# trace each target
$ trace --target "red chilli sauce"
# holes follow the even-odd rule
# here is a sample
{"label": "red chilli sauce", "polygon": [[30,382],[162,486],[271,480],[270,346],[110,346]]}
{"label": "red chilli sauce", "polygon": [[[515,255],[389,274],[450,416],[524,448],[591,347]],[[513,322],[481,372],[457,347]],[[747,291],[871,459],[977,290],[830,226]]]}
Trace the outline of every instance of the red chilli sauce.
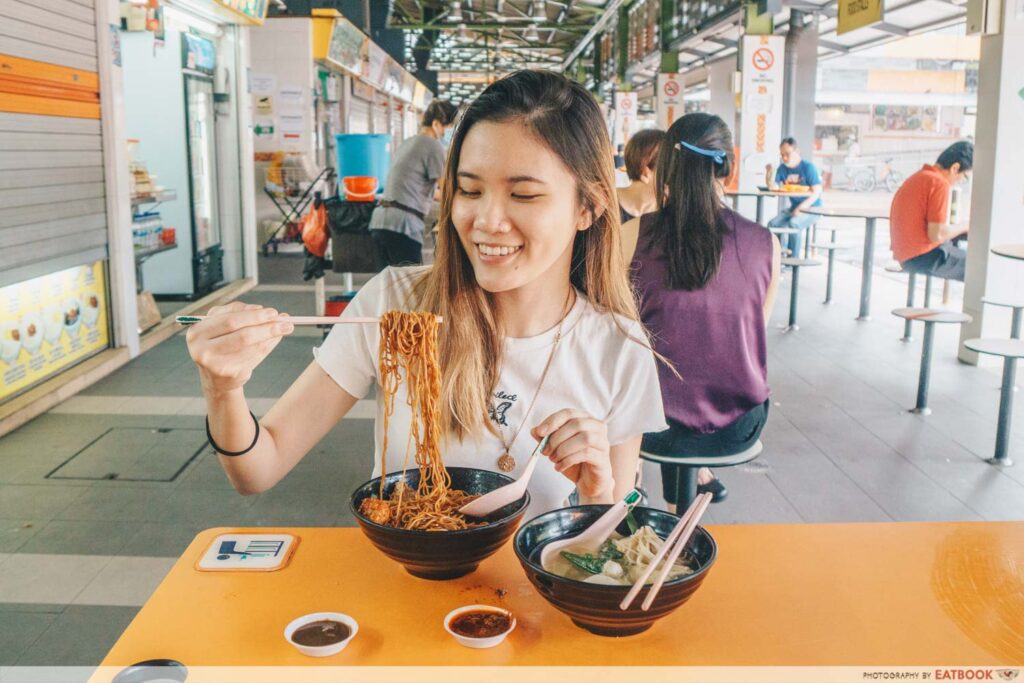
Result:
{"label": "red chilli sauce", "polygon": [[507,613],[493,610],[474,610],[459,614],[449,622],[450,629],[459,635],[472,638],[487,638],[499,635],[509,630],[512,622],[511,618]]}

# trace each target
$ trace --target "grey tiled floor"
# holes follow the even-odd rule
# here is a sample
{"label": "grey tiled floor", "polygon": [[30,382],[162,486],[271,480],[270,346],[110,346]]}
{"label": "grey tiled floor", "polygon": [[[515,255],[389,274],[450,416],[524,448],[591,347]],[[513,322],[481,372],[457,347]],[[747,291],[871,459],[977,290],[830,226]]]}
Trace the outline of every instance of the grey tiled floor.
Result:
{"label": "grey tiled floor", "polygon": [[[193,409],[200,385],[180,334],[85,391],[78,403],[85,413],[52,411],[0,440],[0,597],[0,633],[0,665],[96,664],[105,654],[163,571],[201,529],[223,525],[351,525],[347,494],[368,475],[373,444],[372,419],[343,420],[274,490],[253,498],[236,495],[207,447],[171,483],[47,479],[45,475],[109,429],[117,427],[203,429],[203,417]],[[993,450],[999,378],[997,367],[972,368],[955,361],[956,329],[938,328],[930,396],[934,415],[924,419],[905,412],[914,401],[921,342],[900,344],[901,322],[887,313],[905,297],[903,280],[876,273],[872,323],[855,323],[860,270],[844,264],[837,266],[836,303],[823,307],[824,268],[806,271],[801,279],[801,330],[787,335],[777,329],[787,315],[789,283],[784,281],[769,333],[770,379],[774,394],[760,460],[719,474],[731,490],[729,501],[710,510],[709,523],[779,523],[958,519],[1024,519],[1024,468],[997,470],[983,463]],[[311,360],[316,331],[284,340],[251,380],[246,393],[253,399],[276,399]],[[271,286],[242,297],[295,313],[312,313],[312,293]],[[299,285],[299,258],[279,256],[261,260],[263,282]],[[1024,460],[1024,410],[1018,402],[1011,448]],[[661,504],[659,470],[645,466],[645,484],[656,504]],[[88,397],[118,407],[109,414],[90,414]],[[38,564],[45,561],[52,585],[39,587]],[[124,580],[122,595],[109,587]],[[341,285],[333,274],[328,285]]]}

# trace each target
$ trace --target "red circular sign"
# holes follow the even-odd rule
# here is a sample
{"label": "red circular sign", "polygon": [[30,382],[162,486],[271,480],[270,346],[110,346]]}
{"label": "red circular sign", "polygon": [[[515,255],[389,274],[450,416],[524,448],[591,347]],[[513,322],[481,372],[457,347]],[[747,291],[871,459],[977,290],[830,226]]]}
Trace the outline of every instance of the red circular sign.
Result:
{"label": "red circular sign", "polygon": [[631,109],[632,105],[632,99],[628,97],[625,97],[621,99],[620,103],[623,110],[627,110]]}
{"label": "red circular sign", "polygon": [[753,53],[752,62],[755,68],[764,71],[766,71],[772,67],[774,63],[774,52],[767,48],[759,48]]}
{"label": "red circular sign", "polygon": [[673,97],[679,94],[679,84],[675,81],[667,81],[664,85],[664,92],[668,97]]}

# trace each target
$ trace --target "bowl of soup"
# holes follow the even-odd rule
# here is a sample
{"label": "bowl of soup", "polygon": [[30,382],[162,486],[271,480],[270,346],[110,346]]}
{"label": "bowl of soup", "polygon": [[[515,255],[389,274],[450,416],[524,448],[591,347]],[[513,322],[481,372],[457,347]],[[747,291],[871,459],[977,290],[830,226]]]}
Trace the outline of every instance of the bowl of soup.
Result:
{"label": "bowl of soup", "polygon": [[31,314],[23,317],[20,324],[21,339],[23,347],[30,353],[36,353],[39,349],[43,340],[43,326],[42,319],[36,315]]}
{"label": "bowl of soup", "polygon": [[554,607],[568,616],[578,626],[598,635],[623,636],[641,633],[685,603],[701,585],[717,557],[717,545],[709,532],[699,525],[647,612],[640,608],[658,572],[653,572],[643,588],[625,611],[619,605],[680,518],[674,514],[650,508],[635,508],[631,515],[637,529],[631,528],[628,519],[618,527],[609,542],[596,549],[567,547],[545,567],[540,562],[541,550],[548,543],[578,536],[608,509],[608,505],[590,505],[565,508],[542,514],[522,526],[513,542],[515,553],[534,588]]}
{"label": "bowl of soup", "polygon": [[21,330],[18,326],[11,322],[5,322],[0,327],[0,360],[11,365],[17,358],[23,345],[23,335]]}
{"label": "bowl of soup", "polygon": [[[466,518],[472,527],[449,530],[428,530],[396,526],[396,519],[381,519],[374,514],[373,508],[386,508],[381,500],[395,500],[401,485],[408,496],[418,490],[420,474],[418,468],[403,472],[391,472],[384,477],[383,498],[381,498],[381,477],[374,478],[356,489],[350,500],[350,507],[361,529],[376,548],[400,564],[412,575],[425,579],[444,580],[465,576],[475,570],[481,561],[493,554],[510,539],[521,521],[530,501],[529,494],[483,518]],[[450,489],[477,496],[514,482],[512,478],[497,472],[472,468],[449,467]]]}
{"label": "bowl of soup", "polygon": [[325,657],[340,653],[358,633],[358,622],[347,614],[328,612],[320,612],[302,616],[289,623],[284,630],[284,636],[298,651],[305,655],[315,657]]}

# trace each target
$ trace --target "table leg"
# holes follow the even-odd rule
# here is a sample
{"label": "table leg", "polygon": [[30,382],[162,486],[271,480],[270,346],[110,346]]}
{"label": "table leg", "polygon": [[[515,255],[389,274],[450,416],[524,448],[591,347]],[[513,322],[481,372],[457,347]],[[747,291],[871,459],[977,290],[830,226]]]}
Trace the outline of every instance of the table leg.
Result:
{"label": "table leg", "polygon": [[1024,309],[1017,307],[1013,308],[1011,328],[1011,338],[1016,339],[1020,339],[1021,335],[1022,319],[1024,313]]}
{"label": "table leg", "polygon": [[862,282],[859,315],[857,321],[870,321],[870,304],[875,236],[876,220],[873,216],[866,219],[864,249],[862,269]]}
{"label": "table leg", "polygon": [[697,494],[697,476],[699,468],[690,466],[677,466],[676,499],[676,510],[681,513],[689,508]]}
{"label": "table leg", "polygon": [[764,197],[759,195],[756,198],[756,222],[760,225],[765,225],[764,218]]}
{"label": "table leg", "polygon": [[1013,389],[1015,377],[1017,359],[1006,357],[1004,361],[1004,367],[998,416],[998,422],[994,457],[986,461],[990,464],[1002,466],[1012,466],[1013,462],[1008,456],[1008,451],[1013,405]]}
{"label": "table leg", "polygon": [[732,198],[732,206],[734,211],[738,212],[739,210],[739,205],[740,197],[737,195],[733,195]]}
{"label": "table leg", "polygon": [[922,415],[928,415],[932,412],[927,406],[927,399],[930,381],[930,369],[935,322],[924,321],[925,328],[924,333],[918,390],[915,408],[910,411],[915,414]]}
{"label": "table leg", "polygon": [[798,330],[797,319],[798,291],[800,266],[792,266],[791,293],[791,297],[789,315],[789,323],[785,331],[788,332]]}
{"label": "table leg", "polygon": [[[916,273],[910,271],[908,279],[908,291],[906,305],[909,309],[913,307],[916,290]],[[912,322],[910,318],[906,318],[904,325],[904,335],[900,341],[907,342],[912,341]]]}

